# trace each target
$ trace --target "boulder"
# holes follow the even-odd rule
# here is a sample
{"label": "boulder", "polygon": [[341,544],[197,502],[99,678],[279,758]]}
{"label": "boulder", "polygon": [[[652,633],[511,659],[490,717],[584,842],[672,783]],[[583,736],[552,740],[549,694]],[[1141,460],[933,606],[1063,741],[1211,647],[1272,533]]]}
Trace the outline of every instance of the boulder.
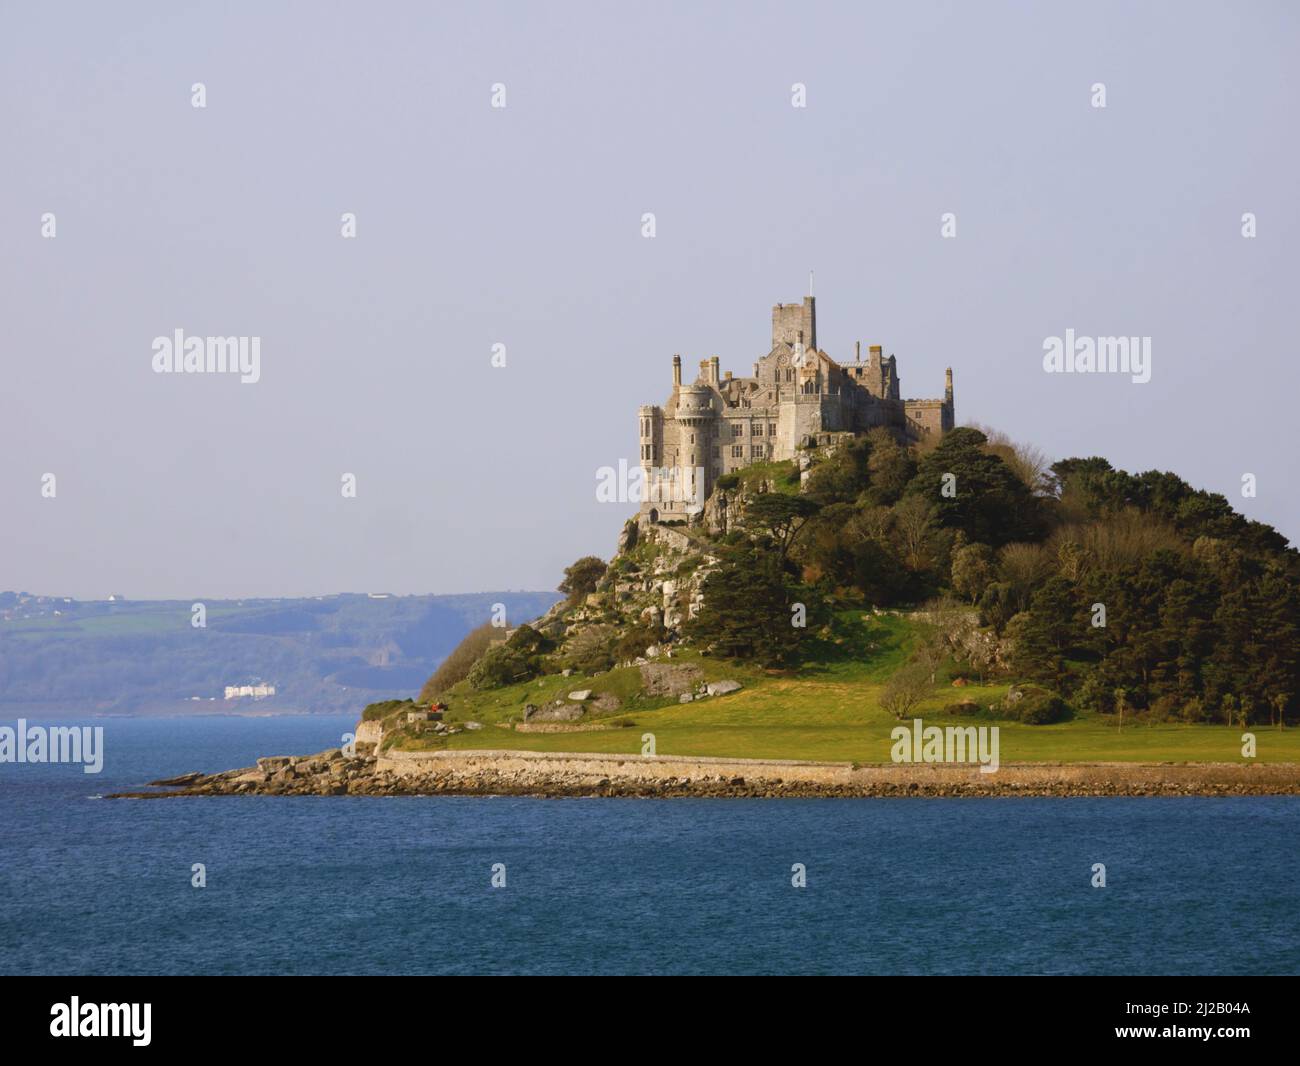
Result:
{"label": "boulder", "polygon": [[[692,690],[701,677],[700,669],[689,665],[675,665],[652,663],[639,667],[644,694],[648,696],[675,696]],[[667,654],[671,656],[671,649],[667,649]]]}
{"label": "boulder", "polygon": [[531,722],[541,722],[572,721],[582,718],[584,713],[583,705],[567,704],[562,703],[558,705],[549,705],[526,716],[525,720]]}
{"label": "boulder", "polygon": [[743,685],[733,680],[721,680],[708,683],[706,687],[707,694],[711,696],[716,696],[728,694],[742,689]]}
{"label": "boulder", "polygon": [[576,701],[585,701],[591,697],[591,690],[587,689],[582,690],[578,690],[568,693],[568,699]]}

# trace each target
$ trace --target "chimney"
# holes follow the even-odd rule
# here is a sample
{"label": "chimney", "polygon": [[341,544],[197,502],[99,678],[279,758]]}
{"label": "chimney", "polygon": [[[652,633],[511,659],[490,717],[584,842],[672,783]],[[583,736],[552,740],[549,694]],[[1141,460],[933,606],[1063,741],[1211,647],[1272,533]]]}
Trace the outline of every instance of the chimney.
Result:
{"label": "chimney", "polygon": [[720,357],[715,355],[710,358],[710,382],[715,385],[719,384],[720,378]]}
{"label": "chimney", "polygon": [[681,384],[681,358],[679,354],[675,354],[673,358],[673,385],[678,388]]}
{"label": "chimney", "polygon": [[953,401],[953,375],[952,368],[948,367],[945,373],[945,402],[950,406]]}
{"label": "chimney", "polygon": [[861,344],[860,340],[855,341],[855,362],[860,362],[861,358]]}

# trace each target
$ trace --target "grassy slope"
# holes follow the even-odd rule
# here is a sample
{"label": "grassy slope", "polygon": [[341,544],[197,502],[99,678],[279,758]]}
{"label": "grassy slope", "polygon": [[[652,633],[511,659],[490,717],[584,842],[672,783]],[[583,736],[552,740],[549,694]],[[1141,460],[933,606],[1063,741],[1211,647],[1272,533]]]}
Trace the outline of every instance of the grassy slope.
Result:
{"label": "grassy slope", "polygon": [[[862,621],[859,614],[844,645],[827,648],[827,662],[790,677],[775,676],[753,666],[689,657],[674,660],[699,665],[709,679],[733,678],[746,686],[741,692],[682,705],[671,699],[639,700],[632,698],[640,683],[636,668],[615,670],[592,679],[550,677],[479,694],[461,685],[451,695],[448,722],[480,721],[486,728],[440,739],[424,736],[401,739],[402,747],[470,749],[494,748],[640,754],[642,733],[654,733],[658,754],[830,760],[879,763],[890,762],[890,731],[899,723],[878,706],[880,686],[908,654],[915,632],[907,619],[888,615]],[[1240,729],[1209,725],[1129,724],[1119,731],[1113,718],[1086,714],[1066,723],[1047,727],[947,715],[943,706],[969,697],[984,707],[1005,696],[1007,684],[952,688],[944,677],[916,714],[928,724],[1000,725],[1000,757],[1003,762],[1109,761],[1234,762],[1240,760]],[[632,726],[597,732],[519,733],[496,725],[519,717],[524,702],[542,704],[583,688],[620,695],[625,707],[594,721],[633,722]],[[1258,761],[1300,761],[1300,730],[1279,731],[1257,725]]]}

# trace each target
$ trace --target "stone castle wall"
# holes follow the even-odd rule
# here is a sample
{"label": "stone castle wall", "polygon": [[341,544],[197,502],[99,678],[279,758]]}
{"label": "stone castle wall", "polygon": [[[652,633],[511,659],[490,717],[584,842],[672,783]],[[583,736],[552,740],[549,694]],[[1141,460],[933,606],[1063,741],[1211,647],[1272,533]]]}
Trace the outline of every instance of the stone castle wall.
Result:
{"label": "stone castle wall", "polygon": [[[659,481],[659,493],[642,503],[641,516],[652,521],[690,521],[699,515],[718,478],[758,462],[794,459],[803,444],[820,441],[829,433],[860,433],[881,426],[893,429],[904,440],[948,432],[955,423],[950,369],[944,399],[901,400],[896,360],[879,346],[870,346],[867,360],[860,359],[860,345],[852,362],[841,364],[816,347],[816,301],[811,295],[798,304],[777,304],[772,311],[772,349],[755,364],[753,378],[722,376],[717,356],[701,361],[695,382],[681,383],[681,358],[674,356],[674,390],[664,406],[644,405],[638,409],[641,464],[650,482]],[[673,471],[672,482],[657,477],[660,471]]]}

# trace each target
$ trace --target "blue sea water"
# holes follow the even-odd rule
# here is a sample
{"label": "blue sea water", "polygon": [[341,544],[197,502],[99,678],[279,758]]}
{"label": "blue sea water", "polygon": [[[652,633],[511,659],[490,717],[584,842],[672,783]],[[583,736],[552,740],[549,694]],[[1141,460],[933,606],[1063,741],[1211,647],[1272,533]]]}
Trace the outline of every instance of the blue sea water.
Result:
{"label": "blue sea water", "polygon": [[[497,798],[242,797],[128,801],[93,798],[170,774],[248,765],[259,755],[310,752],[338,744],[352,717],[104,719],[104,772],[84,775],[79,767],[0,764],[0,971],[8,974],[631,973],[1296,974],[1300,968],[1300,796],[1206,799],[548,800]],[[1106,864],[1108,887],[1093,889],[1091,867]],[[191,887],[192,864],[206,866],[207,888]],[[795,862],[807,867],[807,888],[790,885]],[[505,888],[489,885],[496,863],[506,864]]]}

